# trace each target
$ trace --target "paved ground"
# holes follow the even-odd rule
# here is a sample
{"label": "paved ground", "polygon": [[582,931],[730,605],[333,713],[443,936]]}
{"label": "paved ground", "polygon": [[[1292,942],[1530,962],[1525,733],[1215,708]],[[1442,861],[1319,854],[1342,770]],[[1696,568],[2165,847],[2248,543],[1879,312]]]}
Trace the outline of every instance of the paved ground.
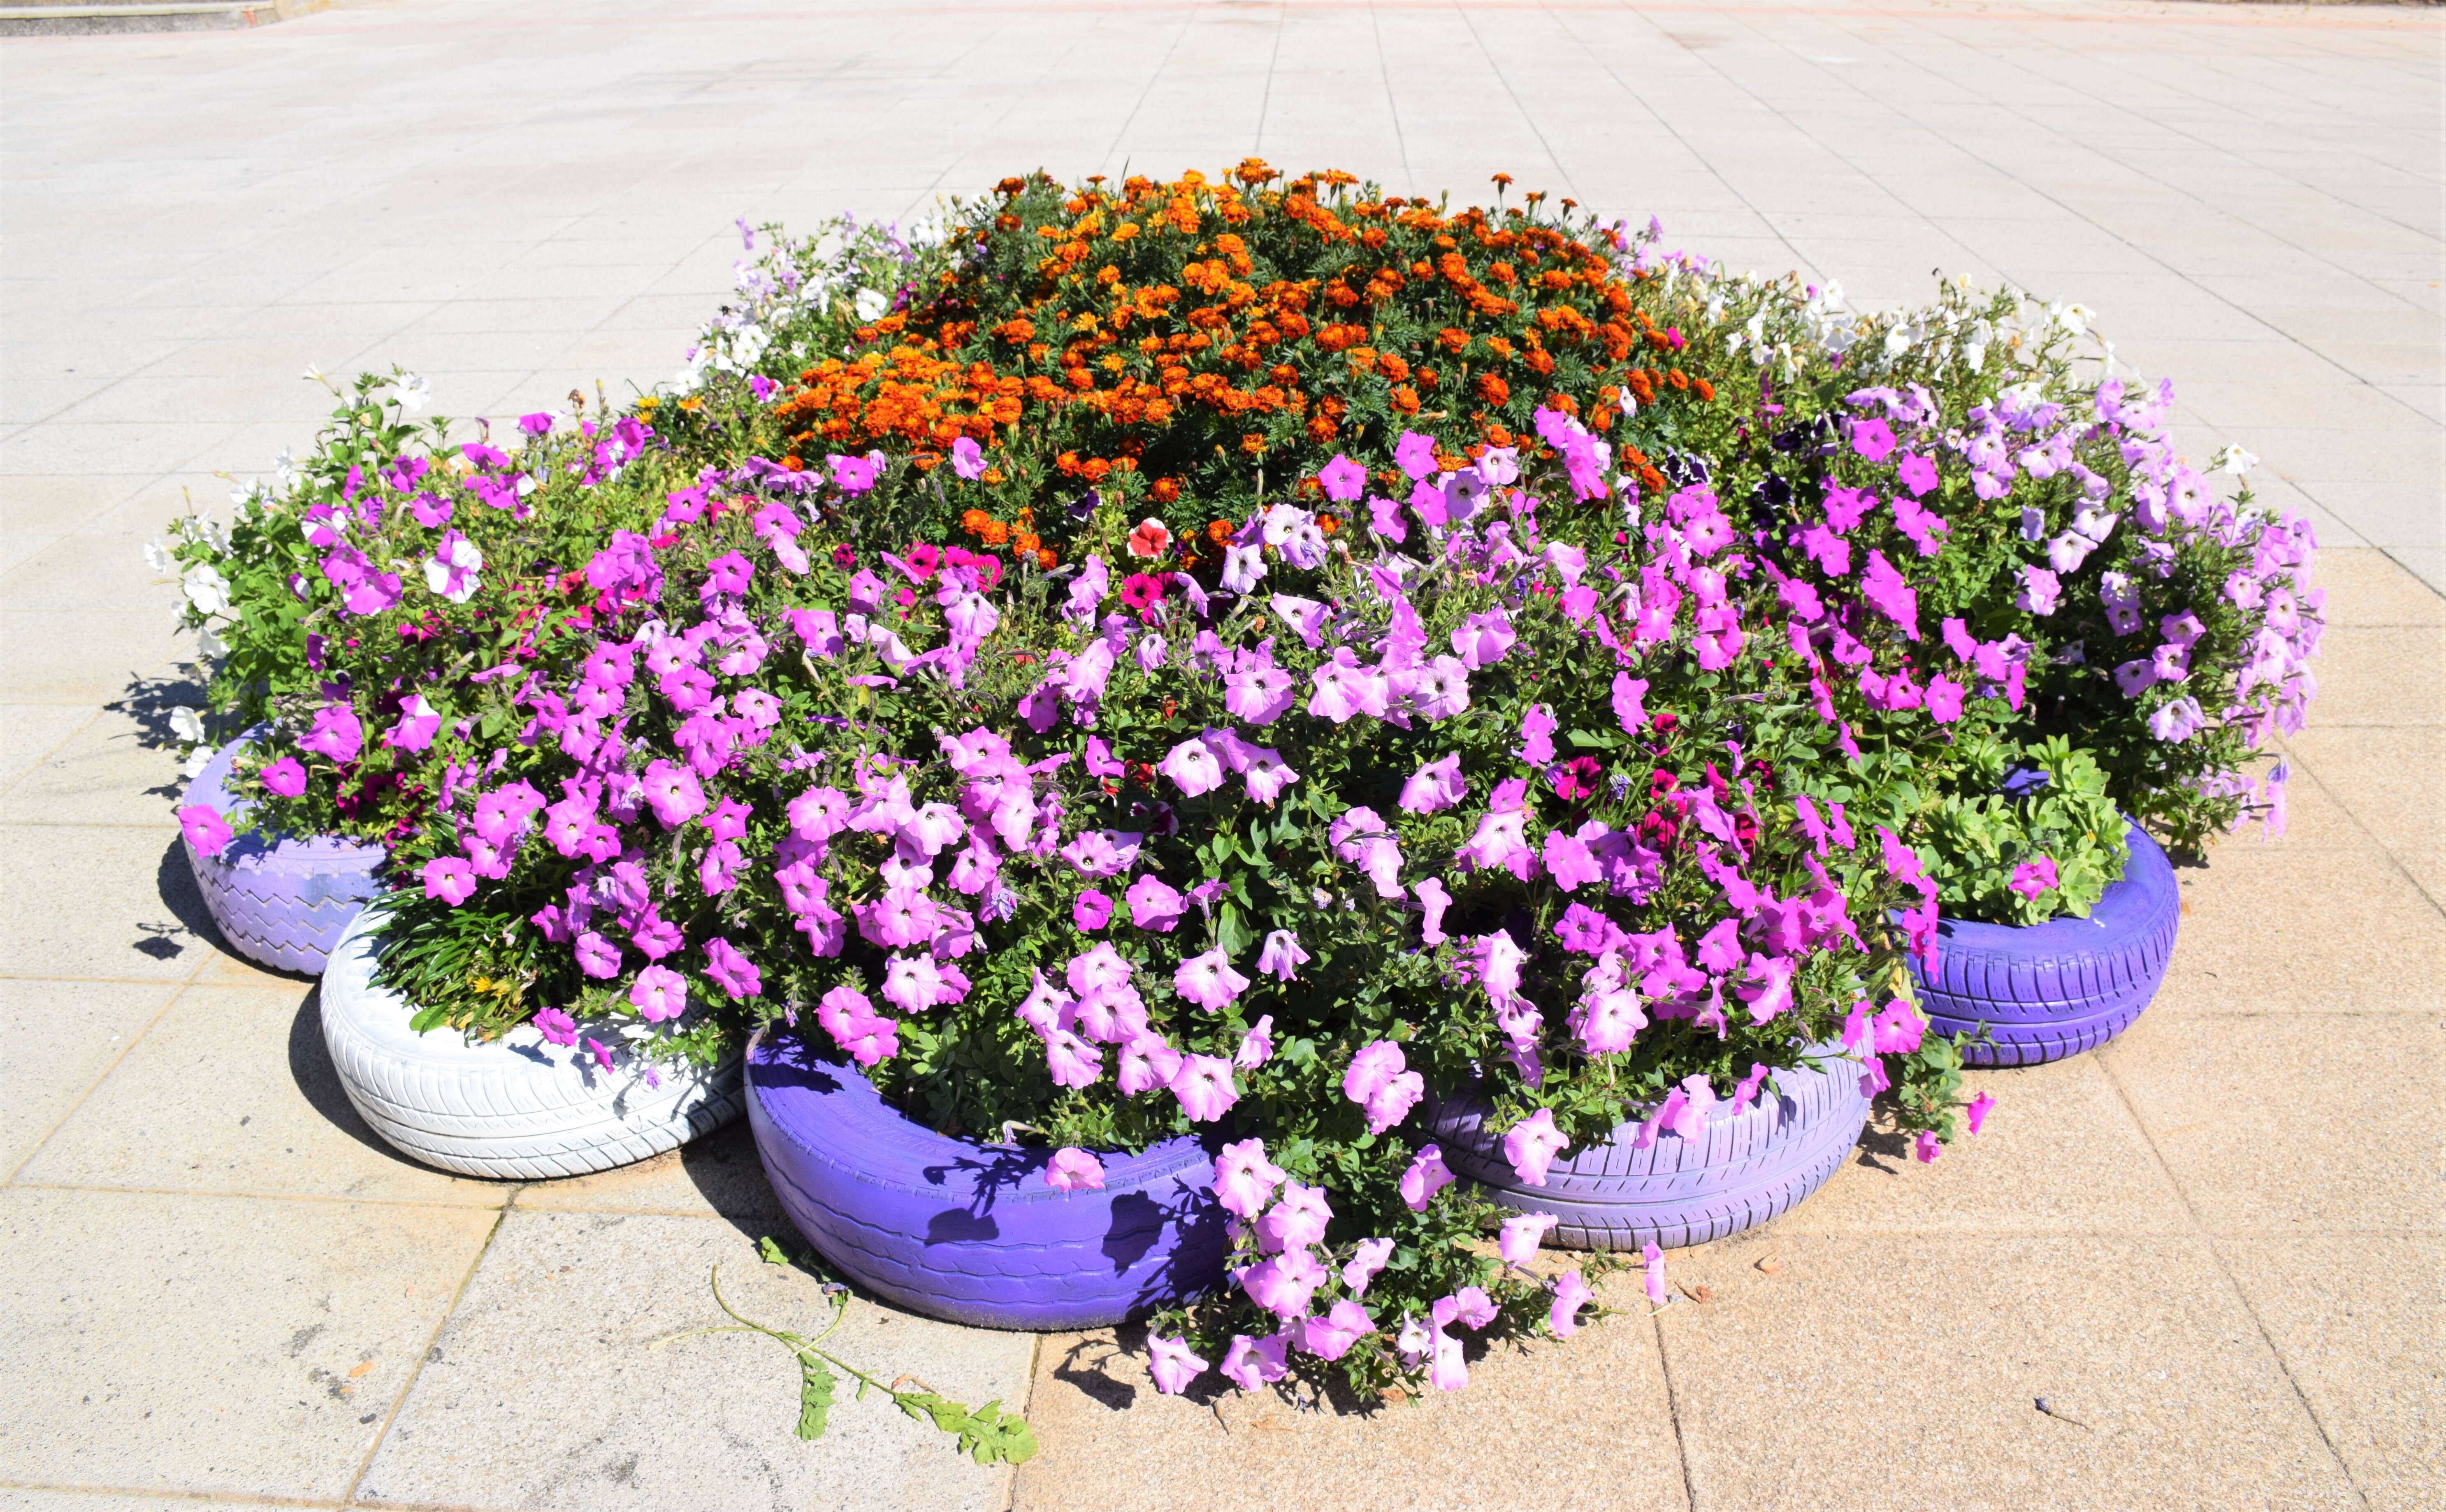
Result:
{"label": "paved ground", "polygon": [[[1705,1506],[2437,1505],[2446,1498],[2446,1198],[2436,1117],[2446,1016],[2446,662],[2439,17],[2392,9],[2094,4],[1209,4],[1090,0],[999,5],[405,0],[247,33],[15,41],[0,59],[0,1014],[12,1027],[0,1124],[0,1506],[79,1509],[374,1502],[491,1507]],[[1661,214],[1680,239],[1744,265],[1836,277],[1864,304],[1924,296],[1930,269],[2000,276],[2090,304],[2134,362],[2178,378],[2193,453],[2232,439],[2268,458],[2268,486],[2322,521],[2332,624],[2288,840],[2231,843],[2186,881],[2185,934],[2159,1005],[2104,1054],[1984,1080],[2002,1103],[1985,1135],[1927,1170],[1873,1148],[1784,1222],[1675,1261],[1697,1297],[1530,1354],[1489,1357],[1465,1396],[1363,1416],[1159,1400],[1110,1340],[979,1335],[862,1306],[851,1351],[969,1398],[1025,1401],[1045,1452],[1017,1477],[973,1468],[897,1417],[852,1405],[821,1446],[794,1442],[787,1359],[763,1340],[648,1341],[712,1316],[704,1276],[718,1260],[763,1315],[806,1316],[805,1290],[751,1264],[752,1239],[780,1226],[741,1130],[643,1168],[583,1182],[509,1187],[443,1178],[393,1158],[350,1115],[323,1059],[310,982],[257,973],[218,949],[173,845],[168,762],[141,733],[179,681],[169,588],[143,569],[139,547],[178,508],[309,437],[324,407],[298,371],[399,362],[429,374],[445,411],[511,414],[600,375],[615,389],[666,374],[727,278],[737,215],[902,215],[1014,170],[1213,169],[1249,153],[1467,194],[1500,168],[1591,203]]]}

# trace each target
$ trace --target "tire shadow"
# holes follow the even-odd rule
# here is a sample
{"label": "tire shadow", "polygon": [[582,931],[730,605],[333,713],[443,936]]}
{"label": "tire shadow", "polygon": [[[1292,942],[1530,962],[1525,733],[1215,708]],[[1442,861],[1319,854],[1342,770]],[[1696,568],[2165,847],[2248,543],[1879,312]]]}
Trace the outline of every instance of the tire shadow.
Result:
{"label": "tire shadow", "polygon": [[292,1019],[288,1041],[288,1064],[293,1084],[311,1108],[329,1123],[350,1135],[361,1144],[399,1163],[428,1168],[405,1156],[373,1131],[349,1102],[327,1050],[321,1023],[321,996],[319,984],[305,997]]}

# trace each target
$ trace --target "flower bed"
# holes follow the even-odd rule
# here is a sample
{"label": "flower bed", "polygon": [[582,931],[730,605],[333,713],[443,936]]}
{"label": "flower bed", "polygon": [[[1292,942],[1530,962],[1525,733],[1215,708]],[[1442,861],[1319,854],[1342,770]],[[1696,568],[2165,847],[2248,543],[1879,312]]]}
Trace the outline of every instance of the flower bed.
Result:
{"label": "flower bed", "polygon": [[[1167,1391],[1217,1366],[1236,1385],[1334,1371],[1364,1390],[1466,1379],[1461,1329],[1570,1334],[1589,1295],[1584,1275],[1533,1265],[1547,1220],[1502,1213],[1417,1138],[1429,1091],[1469,1094],[1500,1186],[1528,1201],[1609,1140],[1645,1150],[1762,1123],[1806,1082],[1873,1093],[1927,1160],[1961,1129],[1961,1037],[1936,1036],[1898,985],[1950,915],[2078,912],[2121,867],[2115,803],[2189,843],[2279,797],[2246,779],[2248,750],[2299,717],[2317,633],[2306,530],[2218,495],[2164,443],[2165,399],[2079,373],[2071,321],[2005,297],[1872,322],[1835,316],[1817,291],[1735,280],[1564,202],[1456,211],[1249,163],[1231,179],[1063,186],[1015,178],[894,258],[904,282],[727,325],[687,376],[696,391],[566,439],[547,422],[519,465],[467,452],[464,488],[528,535],[429,549],[426,594],[349,612],[276,701],[300,748],[329,758],[284,813],[334,813],[371,792],[410,883],[387,975],[434,1023],[482,1036],[625,1018],[642,1049],[716,1064],[760,1024],[848,1056],[899,1115],[967,1150],[1006,1150],[1044,1191],[1093,1191],[1120,1168],[1095,1154],[1203,1141],[1230,1223],[1227,1287],[1159,1314],[1155,1373]],[[2064,779],[2052,795],[1990,800],[2004,771],[2037,757]],[[812,251],[792,243],[754,276],[765,290],[814,285]],[[405,461],[378,474],[415,511]]]}

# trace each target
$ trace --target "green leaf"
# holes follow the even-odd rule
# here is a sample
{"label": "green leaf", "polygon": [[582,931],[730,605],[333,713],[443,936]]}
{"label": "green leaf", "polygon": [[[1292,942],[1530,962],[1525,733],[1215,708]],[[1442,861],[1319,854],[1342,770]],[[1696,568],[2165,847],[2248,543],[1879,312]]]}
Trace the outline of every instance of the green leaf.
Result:
{"label": "green leaf", "polygon": [[791,1263],[790,1258],[780,1242],[769,1235],[759,1240],[759,1254],[763,1261],[770,1264],[786,1265]]}
{"label": "green leaf", "polygon": [[832,1372],[818,1358],[805,1354],[800,1355],[802,1377],[800,1418],[795,1431],[800,1440],[814,1441],[824,1432],[837,1381]]}
{"label": "green leaf", "polygon": [[1227,956],[1237,956],[1244,952],[1251,938],[1236,902],[1225,901],[1218,911],[1217,942]]}
{"label": "green leaf", "polygon": [[1015,1465],[1025,1463],[1036,1454],[1038,1447],[1033,1431],[1025,1419],[1015,1414],[1001,1414],[999,1399],[985,1404],[970,1414],[962,1429],[959,1444],[980,1465],[1006,1463]]}

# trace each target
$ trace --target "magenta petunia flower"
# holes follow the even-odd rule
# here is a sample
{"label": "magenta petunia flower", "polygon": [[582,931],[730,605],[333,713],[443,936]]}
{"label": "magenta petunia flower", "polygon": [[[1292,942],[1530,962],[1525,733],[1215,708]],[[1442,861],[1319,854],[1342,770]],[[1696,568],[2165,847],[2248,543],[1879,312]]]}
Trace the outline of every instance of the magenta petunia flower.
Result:
{"label": "magenta petunia flower", "polygon": [[1208,1012],[1217,1011],[1233,1000],[1251,985],[1250,980],[1233,969],[1220,945],[1200,955],[1184,961],[1176,969],[1174,980],[1176,988],[1185,999]]}
{"label": "magenta petunia flower", "polygon": [[[186,805],[177,811],[184,838],[198,853],[211,857],[218,857],[231,842],[233,835],[231,829],[219,813],[207,805]],[[428,877],[428,896],[433,895]],[[464,868],[465,862],[457,862],[458,867]],[[464,898],[451,900],[454,905]]]}
{"label": "magenta petunia flower", "polygon": [[1366,469],[1344,456],[1338,455],[1320,471],[1318,480],[1327,496],[1335,501],[1346,503],[1358,500],[1365,489],[1367,478]]}
{"label": "magenta petunia flower", "polygon": [[1990,1094],[1983,1091],[1966,1106],[1965,1111],[1968,1130],[1972,1135],[1978,1134],[1995,1101]]}
{"label": "magenta petunia flower", "polygon": [[1239,1096],[1232,1081],[1232,1069],[1231,1061],[1206,1055],[1187,1055],[1170,1088],[1192,1122],[1206,1123],[1219,1118],[1235,1104]]}
{"label": "magenta petunia flower", "polygon": [[1073,921],[1076,927],[1083,932],[1094,932],[1101,929],[1110,920],[1114,907],[1112,900],[1100,890],[1091,888],[1082,892],[1073,904]]}
{"label": "magenta petunia flower", "polygon": [[1220,1368],[1224,1375],[1242,1391],[1254,1391],[1269,1383],[1282,1379],[1289,1372],[1286,1354],[1290,1339],[1290,1330],[1286,1330],[1260,1339],[1243,1334],[1234,1335]]}
{"label": "magenta petunia flower", "polygon": [[1853,419],[1850,423],[1850,440],[1854,452],[1871,462],[1881,461],[1893,451],[1896,441],[1891,427],[1881,418]]}
{"label": "magenta petunia flower", "polygon": [[301,795],[307,785],[307,775],[304,768],[292,757],[284,756],[263,767],[259,775],[266,789],[276,795],[292,798]]}
{"label": "magenta petunia flower", "polygon": [[1398,1189],[1405,1204],[1414,1211],[1423,1211],[1437,1192],[1457,1179],[1440,1156],[1439,1146],[1428,1145],[1421,1148],[1398,1183]]}
{"label": "magenta petunia flower", "polygon": [[428,861],[423,869],[422,876],[425,896],[430,899],[438,899],[454,907],[463,905],[475,890],[477,876],[474,867],[464,858],[444,856]]}
{"label": "magenta petunia flower", "polygon": [[1149,873],[1140,875],[1125,893],[1125,900],[1131,911],[1131,922],[1135,927],[1161,932],[1171,932],[1176,925],[1185,905],[1182,894]]}
{"label": "magenta petunia flower", "polygon": [[575,1021],[568,1013],[558,1007],[547,1007],[536,1014],[533,1021],[545,1039],[552,1043],[567,1047],[574,1046],[576,1041]]}
{"label": "magenta petunia flower", "polygon": [[599,980],[617,976],[620,964],[620,952],[618,947],[601,934],[591,930],[579,933],[574,944],[574,953],[583,975]]}
{"label": "magenta petunia flower", "polygon": [[1503,1151],[1517,1176],[1528,1185],[1543,1187],[1551,1162],[1568,1145],[1568,1137],[1555,1127],[1552,1111],[1540,1108],[1507,1132],[1502,1141]]}
{"label": "magenta petunia flower", "polygon": [[2017,866],[2008,884],[2009,888],[2025,899],[2034,899],[2042,893],[2056,888],[2060,886],[2057,867],[2051,857],[2041,855],[2036,859]]}
{"label": "magenta petunia flower", "polygon": [[1576,1333],[1578,1310],[1595,1296],[1576,1270],[1560,1276],[1554,1283],[1554,1297],[1550,1311],[1550,1324],[1559,1336],[1569,1337]]}
{"label": "magenta petunia flower", "polygon": [[1928,456],[1917,454],[1907,454],[1896,468],[1896,476],[1914,496],[1924,495],[1937,485],[1938,474],[1933,459]]}
{"label": "magenta petunia flower", "polygon": [[317,711],[309,732],[299,742],[302,748],[343,763],[354,760],[361,749],[362,728],[352,708],[346,704],[333,704]]}
{"label": "magenta petunia flower", "polygon": [[1278,929],[1269,933],[1261,949],[1257,970],[1285,981],[1296,980],[1296,967],[1312,959],[1301,946],[1294,931]]}

